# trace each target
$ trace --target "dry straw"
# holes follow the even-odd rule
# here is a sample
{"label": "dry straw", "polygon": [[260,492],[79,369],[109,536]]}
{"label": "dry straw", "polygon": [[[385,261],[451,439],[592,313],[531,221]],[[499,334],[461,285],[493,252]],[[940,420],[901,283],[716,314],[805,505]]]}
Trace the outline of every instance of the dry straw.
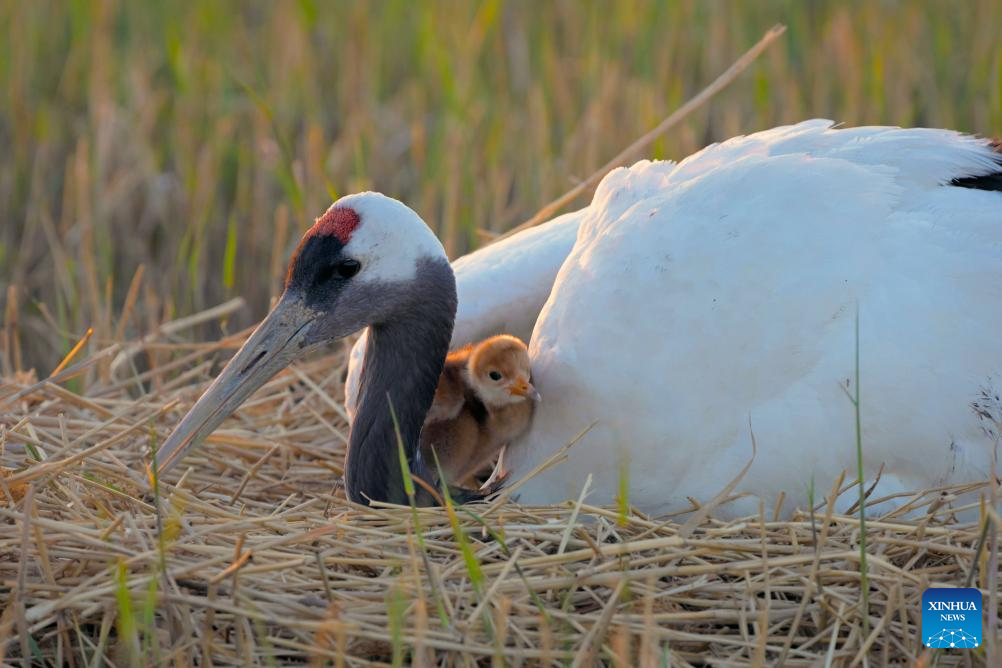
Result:
{"label": "dry straw", "polygon": [[[464,557],[448,513],[442,509],[366,508],[350,505],[339,488],[347,427],[340,401],[345,356],[339,353],[294,367],[275,378],[187,460],[181,475],[156,484],[148,477],[154,449],[209,382],[217,346],[173,344],[187,365],[149,368],[143,384],[83,373],[86,385],[77,392],[23,375],[4,380],[0,522],[0,581],[5,602],[0,638],[9,661],[19,656],[54,665],[206,664],[283,664],[294,660],[333,665],[594,665],[842,665],[929,661],[919,642],[920,596],[925,587],[971,582],[988,592],[990,555],[981,532],[988,518],[998,518],[986,504],[973,522],[957,521],[955,497],[988,485],[926,490],[900,501],[901,509],[868,521],[870,611],[861,608],[858,517],[833,513],[835,496],[857,491],[840,480],[816,507],[779,519],[770,507],[742,520],[719,520],[720,511],[653,519],[633,510],[592,507],[586,498],[553,507],[524,507],[503,498],[455,512],[476,566]],[[863,636],[863,614],[869,614],[869,636]]]}

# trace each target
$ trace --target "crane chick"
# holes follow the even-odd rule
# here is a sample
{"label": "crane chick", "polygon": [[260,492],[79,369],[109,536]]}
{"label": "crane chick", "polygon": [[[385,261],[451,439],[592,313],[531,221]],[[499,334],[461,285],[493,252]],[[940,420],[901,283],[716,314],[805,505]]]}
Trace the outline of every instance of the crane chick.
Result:
{"label": "crane chick", "polygon": [[421,456],[434,469],[434,460],[437,455],[447,484],[476,487],[475,476],[490,469],[499,460],[488,484],[503,476],[503,448],[528,428],[539,395],[532,384],[528,352],[525,343],[515,336],[499,335],[449,353],[432,404],[421,433]]}

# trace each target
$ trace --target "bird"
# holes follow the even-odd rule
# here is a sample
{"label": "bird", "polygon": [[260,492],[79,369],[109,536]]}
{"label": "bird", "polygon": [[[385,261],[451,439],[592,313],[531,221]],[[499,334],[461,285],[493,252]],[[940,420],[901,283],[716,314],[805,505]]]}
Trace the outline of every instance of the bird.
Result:
{"label": "bird", "polygon": [[[708,147],[680,162],[643,160],[605,175],[588,206],[449,263],[440,242],[415,212],[396,200],[372,192],[341,197],[308,231],[290,263],[285,293],[161,447],[160,471],[167,471],[267,379],[293,360],[328,342],[365,328],[352,359],[347,388],[351,419],[345,478],[348,497],[357,503],[406,501],[392,418],[396,417],[409,466],[420,468],[417,442],[448,352],[490,331],[528,332],[533,382],[544,397],[526,433],[511,444],[506,455],[518,503],[549,504],[576,497],[589,479],[589,503],[624,501],[650,515],[684,511],[726,489],[735,499],[728,513],[757,512],[761,499],[789,512],[862,459],[865,476],[880,475],[874,499],[953,482],[987,479],[1002,411],[998,387],[1002,382],[1002,155],[991,141],[947,130],[869,126],[844,129],[827,120],[812,120],[738,137]],[[556,465],[538,469],[569,443],[574,443]]]}
{"label": "bird", "polygon": [[470,390],[468,381],[465,377],[465,372],[474,346],[471,342],[456,350],[448,353],[434,394],[433,401],[425,420],[424,426],[454,419],[459,415],[466,403]]}
{"label": "bird", "polygon": [[443,371],[420,436],[420,454],[434,472],[440,465],[446,484],[468,487],[476,486],[474,476],[498,465],[494,475],[488,479],[488,486],[504,478],[502,450],[507,444],[524,433],[529,425],[539,394],[531,383],[531,373],[527,347],[523,341],[511,335],[501,334],[461,348],[447,355]]}

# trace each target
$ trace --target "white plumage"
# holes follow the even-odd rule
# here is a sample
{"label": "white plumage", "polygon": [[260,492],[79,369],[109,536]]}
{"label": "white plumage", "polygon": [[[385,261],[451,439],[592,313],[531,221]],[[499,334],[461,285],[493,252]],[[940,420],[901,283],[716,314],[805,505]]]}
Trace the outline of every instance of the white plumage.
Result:
{"label": "white plumage", "polygon": [[[843,388],[854,384],[855,328],[858,305],[862,429],[865,463],[871,477],[884,464],[878,495],[988,477],[995,431],[994,419],[1002,418],[995,387],[1002,387],[1002,193],[946,186],[952,179],[998,172],[1000,156],[984,141],[944,130],[881,128],[834,129],[829,121],[814,120],[716,144],[679,163],[645,161],[613,171],[602,181],[590,206],[456,261],[459,302],[454,347],[502,330],[530,338],[533,378],[543,398],[528,435],[510,449],[506,460],[516,481],[595,420],[597,425],[571,449],[565,462],[528,481],[519,492],[522,503],[553,503],[577,496],[588,474],[593,475],[591,502],[611,503],[618,490],[621,464],[627,464],[631,503],[652,514],[688,508],[688,496],[704,501],[718,493],[752,457],[752,430],[759,451],[737,490],[772,500],[785,491],[788,507],[804,506],[809,485],[825,491],[842,470],[855,469],[855,411]],[[362,347],[356,347],[346,395],[351,408]],[[751,500],[730,512],[757,511],[758,500]]]}

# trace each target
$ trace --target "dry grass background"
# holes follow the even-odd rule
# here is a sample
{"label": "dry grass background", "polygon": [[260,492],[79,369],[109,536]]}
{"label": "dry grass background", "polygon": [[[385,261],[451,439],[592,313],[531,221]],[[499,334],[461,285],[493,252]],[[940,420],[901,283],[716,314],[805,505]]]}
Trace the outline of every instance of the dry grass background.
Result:
{"label": "dry grass background", "polygon": [[[869,523],[870,595],[868,615],[861,604],[858,519],[831,514],[820,480],[817,509],[780,522],[769,509],[743,520],[662,518],[579,505],[534,509],[500,502],[466,511],[422,510],[417,525],[407,510],[351,508],[337,488],[346,428],[340,403],[342,350],[282,373],[191,458],[192,470],[151,491],[144,467],[160,442],[276,292],[290,245],[336,195],[371,187],[401,198],[424,216],[455,256],[520,222],[581,179],[711,80],[775,21],[788,23],[789,33],[713,103],[652,146],[651,156],[681,158],[711,141],[815,115],[856,123],[946,126],[983,134],[1002,135],[1002,5],[990,0],[955,3],[480,2],[163,2],[0,0],[0,282],[3,307],[0,329],[0,654],[48,665],[313,663],[463,665],[608,664],[621,665],[836,665],[929,662],[986,664],[985,654],[923,654],[917,636],[919,596],[928,584],[998,586],[998,549],[978,549],[991,509],[966,524],[953,517],[953,489],[917,492],[913,516],[888,516]],[[81,339],[87,340],[64,370],[56,366]]]}
{"label": "dry grass background", "polygon": [[[139,265],[147,269],[134,316],[125,331],[142,333],[157,323],[242,295],[249,303],[227,323],[238,328],[260,319],[277,288],[290,245],[336,195],[371,188],[401,198],[436,228],[454,257],[478,243],[478,230],[504,231],[586,176],[704,86],[776,22],[790,26],[786,37],[709,106],[653,145],[650,156],[682,158],[712,141],[817,115],[853,124],[931,125],[999,136],[1002,127],[1002,5],[994,0],[951,2],[802,2],[791,0],[754,3],[550,1],[340,2],[295,1],[127,2],[120,0],[0,0],[0,300],[19,299],[24,366],[51,369],[89,326],[96,329],[96,345],[112,340],[118,313]],[[219,335],[216,324],[199,335]]]}

